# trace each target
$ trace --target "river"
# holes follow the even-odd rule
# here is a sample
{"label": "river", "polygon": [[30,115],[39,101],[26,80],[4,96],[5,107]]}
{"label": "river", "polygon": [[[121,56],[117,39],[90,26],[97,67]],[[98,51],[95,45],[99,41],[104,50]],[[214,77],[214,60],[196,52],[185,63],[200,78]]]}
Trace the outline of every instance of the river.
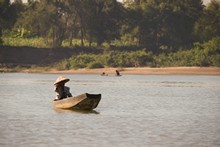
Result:
{"label": "river", "polygon": [[72,74],[64,74],[64,76],[71,79],[66,85],[71,88],[71,94],[76,95],[83,93],[102,93],[102,98],[98,106],[94,111],[88,112],[71,111],[54,109],[51,102],[55,96],[53,89],[53,83],[59,75],[55,74],[7,73],[0,73],[0,147],[50,146],[53,147],[63,146],[86,147],[110,147],[115,146],[119,147],[174,146],[220,146],[220,76],[163,75],[124,75],[120,77],[110,76],[103,76],[87,74],[82,75]]}

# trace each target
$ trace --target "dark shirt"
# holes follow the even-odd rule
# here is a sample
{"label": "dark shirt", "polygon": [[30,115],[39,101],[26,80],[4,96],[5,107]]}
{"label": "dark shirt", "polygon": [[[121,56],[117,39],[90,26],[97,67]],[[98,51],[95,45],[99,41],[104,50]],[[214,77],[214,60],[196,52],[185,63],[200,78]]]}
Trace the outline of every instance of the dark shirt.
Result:
{"label": "dark shirt", "polygon": [[56,88],[55,86],[56,99],[55,97],[56,100],[65,98],[70,97],[72,97],[72,94],[69,92],[70,88],[65,86],[62,88],[61,86],[57,86]]}

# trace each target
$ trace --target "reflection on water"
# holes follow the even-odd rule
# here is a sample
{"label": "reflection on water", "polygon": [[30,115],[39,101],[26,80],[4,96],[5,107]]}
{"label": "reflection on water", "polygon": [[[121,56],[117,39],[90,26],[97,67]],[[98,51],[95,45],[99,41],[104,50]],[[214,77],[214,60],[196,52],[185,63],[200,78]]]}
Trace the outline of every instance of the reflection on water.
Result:
{"label": "reflection on water", "polygon": [[70,113],[75,113],[88,114],[98,114],[100,113],[95,110],[81,110],[67,109],[60,109],[54,108],[55,111],[59,113],[65,113],[69,112]]}
{"label": "reflection on water", "polygon": [[162,76],[158,75],[124,75],[120,77],[92,75],[76,75],[69,74],[64,75],[72,80],[66,84],[71,88],[72,95],[78,95],[82,93],[102,93],[102,98],[97,108],[93,111],[82,111],[62,110],[53,108],[52,101],[54,98],[53,87],[53,83],[59,74],[33,74],[7,73],[5,74],[0,74],[0,97],[1,101],[0,106],[0,146],[77,146],[81,147],[102,146],[108,147],[117,146],[186,146],[220,146],[220,76],[170,76],[166,75]]}

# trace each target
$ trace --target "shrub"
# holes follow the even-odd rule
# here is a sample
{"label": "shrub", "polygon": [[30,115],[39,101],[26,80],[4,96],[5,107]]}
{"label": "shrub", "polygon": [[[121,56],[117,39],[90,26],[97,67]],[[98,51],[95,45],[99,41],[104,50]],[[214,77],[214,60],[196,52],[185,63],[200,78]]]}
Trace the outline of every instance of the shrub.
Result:
{"label": "shrub", "polygon": [[56,64],[55,67],[59,70],[69,70],[70,68],[70,64],[69,60],[66,59]]}
{"label": "shrub", "polygon": [[98,68],[104,68],[104,64],[103,66],[102,63],[94,61],[94,62],[89,63],[87,67],[87,68],[91,69]]}
{"label": "shrub", "polygon": [[213,55],[211,58],[211,60],[213,64],[213,66],[217,66],[220,67],[220,54],[216,54],[218,55]]}
{"label": "shrub", "polygon": [[91,54],[82,54],[74,56],[67,60],[65,60],[58,64],[59,69],[80,68],[103,68],[104,66],[113,67],[141,67],[145,66],[156,67],[182,66],[220,66],[220,37],[217,37],[205,43],[195,43],[193,49],[189,50],[180,50],[176,52],[166,53],[162,53],[154,56],[152,52],[147,52],[147,49],[133,51],[129,51],[123,50],[124,51],[116,50],[112,50],[105,53],[101,55]]}

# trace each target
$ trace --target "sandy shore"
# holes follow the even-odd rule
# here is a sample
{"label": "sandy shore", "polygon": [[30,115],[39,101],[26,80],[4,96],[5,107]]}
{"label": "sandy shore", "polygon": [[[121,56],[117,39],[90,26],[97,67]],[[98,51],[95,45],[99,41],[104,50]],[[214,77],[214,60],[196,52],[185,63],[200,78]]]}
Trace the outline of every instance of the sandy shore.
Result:
{"label": "sandy shore", "polygon": [[[42,73],[49,73],[68,74],[100,74],[103,72],[104,72],[109,75],[111,75],[115,74],[115,70],[119,70],[122,75],[125,74],[147,74],[166,75],[220,75],[220,67],[176,67],[158,68],[149,68],[145,67],[147,68],[110,68],[92,69],[86,69],[68,70],[62,71],[52,70],[44,72]],[[27,70],[26,72],[28,72]],[[31,72],[30,70],[29,72]]]}

